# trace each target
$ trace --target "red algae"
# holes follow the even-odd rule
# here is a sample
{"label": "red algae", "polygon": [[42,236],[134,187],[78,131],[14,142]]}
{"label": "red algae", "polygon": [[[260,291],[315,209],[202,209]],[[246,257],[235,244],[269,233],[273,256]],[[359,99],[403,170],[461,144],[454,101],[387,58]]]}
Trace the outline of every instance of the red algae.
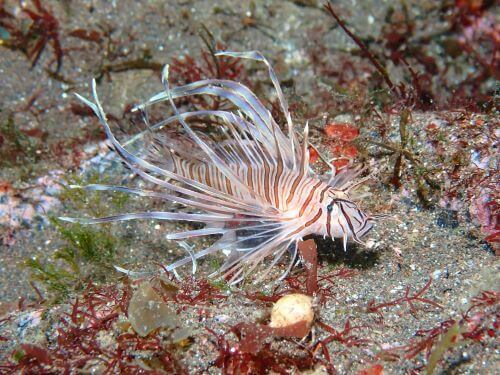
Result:
{"label": "red algae", "polygon": [[380,310],[389,307],[394,306],[401,305],[405,303],[409,306],[411,315],[412,314],[415,318],[417,313],[417,309],[416,302],[420,303],[433,306],[439,309],[442,309],[442,306],[438,303],[427,298],[422,297],[426,292],[429,288],[432,282],[432,278],[430,278],[426,284],[419,290],[412,295],[410,295],[410,288],[411,287],[407,286],[404,293],[404,296],[391,301],[378,304],[376,304],[373,300],[369,302],[367,308],[367,312],[372,313],[379,313],[380,315]]}
{"label": "red algae", "polygon": [[359,135],[359,129],[351,124],[345,123],[330,123],[325,126],[325,133],[328,138],[330,138],[346,142],[354,141],[352,140],[356,139]]}
{"label": "red algae", "polygon": [[384,371],[383,372],[384,367],[380,364],[375,364],[373,365],[368,367],[358,372],[357,375],[383,375]]}
{"label": "red algae", "polygon": [[41,0],[31,0],[34,9],[23,7],[22,12],[28,16],[31,21],[26,31],[22,25],[22,21],[18,19],[4,8],[4,2],[0,3],[0,25],[9,32],[10,38],[6,41],[2,43],[9,48],[22,51],[31,62],[32,69],[38,62],[47,45],[50,44],[54,52],[56,63],[55,73],[59,72],[62,64],[64,53],[60,40],[59,29],[59,22],[50,11],[43,6]]}
{"label": "red algae", "polygon": [[270,344],[265,341],[272,338],[274,334],[274,330],[266,326],[241,323],[231,328],[231,332],[237,337],[238,342],[230,342],[225,337],[208,328],[207,329],[215,339],[215,345],[219,352],[217,358],[211,362],[211,366],[217,367],[221,370],[223,374],[230,374],[239,373],[243,374],[266,373],[270,371],[281,374],[286,374],[293,370],[304,370],[313,368],[316,363],[321,363],[322,361],[314,356],[308,350],[300,350],[300,346],[295,346],[300,352],[293,354],[273,350]]}

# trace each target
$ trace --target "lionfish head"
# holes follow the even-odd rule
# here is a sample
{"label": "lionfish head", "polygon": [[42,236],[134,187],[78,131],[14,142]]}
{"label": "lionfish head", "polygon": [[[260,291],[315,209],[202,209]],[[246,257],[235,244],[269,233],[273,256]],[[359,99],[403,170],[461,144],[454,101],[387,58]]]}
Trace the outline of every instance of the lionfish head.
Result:
{"label": "lionfish head", "polygon": [[326,206],[326,221],[325,226],[327,235],[333,238],[342,238],[344,242],[344,249],[348,239],[363,244],[361,238],[372,229],[374,219],[361,210],[355,202],[350,199],[349,195],[345,192],[340,190],[332,189],[326,198],[325,202]]}

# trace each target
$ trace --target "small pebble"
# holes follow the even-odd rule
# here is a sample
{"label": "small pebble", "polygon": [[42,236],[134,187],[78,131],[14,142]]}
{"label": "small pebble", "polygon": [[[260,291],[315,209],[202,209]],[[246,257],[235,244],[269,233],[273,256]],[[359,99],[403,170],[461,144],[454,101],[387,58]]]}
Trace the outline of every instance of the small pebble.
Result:
{"label": "small pebble", "polygon": [[438,269],[434,271],[431,275],[433,279],[438,279],[440,276],[442,272],[440,269]]}
{"label": "small pebble", "polygon": [[[312,325],[314,318],[314,312],[312,304],[312,298],[309,296],[301,294],[290,294],[285,296],[284,296],[277,301],[273,307],[271,314],[271,318],[270,327],[275,328],[285,328],[303,322],[305,325],[308,332]],[[300,334],[299,336],[304,336]]]}

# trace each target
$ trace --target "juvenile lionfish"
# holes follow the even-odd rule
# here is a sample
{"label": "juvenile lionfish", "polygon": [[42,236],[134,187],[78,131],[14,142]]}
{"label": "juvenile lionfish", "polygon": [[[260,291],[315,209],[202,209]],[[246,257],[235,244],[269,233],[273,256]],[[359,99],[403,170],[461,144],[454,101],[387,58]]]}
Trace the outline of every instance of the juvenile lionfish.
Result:
{"label": "juvenile lionfish", "polygon": [[[93,219],[61,218],[68,221],[90,224],[137,219],[151,219],[205,223],[203,228],[168,234],[167,239],[177,240],[212,235],[220,236],[211,246],[195,252],[188,248],[189,256],[165,267],[166,271],[174,271],[181,266],[192,262],[194,271],[197,259],[221,250],[228,258],[216,273],[236,282],[252,271],[266,258],[273,259],[267,271],[280,260],[285,253],[291,252],[291,259],[285,274],[289,272],[296,260],[298,244],[305,235],[317,234],[334,238],[342,238],[345,249],[348,239],[361,243],[360,238],[370,230],[376,217],[365,214],[350,198],[349,192],[355,184],[353,180],[360,172],[360,168],[333,172],[330,178],[322,179],[309,167],[308,124],[304,128],[302,144],[297,139],[288,106],[273,68],[260,52],[220,52],[216,55],[256,60],[266,65],[287,124],[287,137],[281,130],[269,111],[249,88],[238,82],[220,79],[207,79],[173,88],[169,85],[169,66],[165,66],[162,76],[164,90],[135,108],[142,112],[151,137],[144,157],[126,149],[116,138],[111,130],[98,98],[94,80],[92,86],[94,102],[77,95],[96,114],[106,133],[111,147],[131,170],[140,177],[162,188],[163,192],[135,189],[122,186],[90,185],[81,188],[97,191],[116,191],[163,199],[185,205],[195,209],[197,213],[173,212],[140,212]],[[236,110],[199,110],[181,113],[173,100],[194,95],[211,95],[230,101]],[[194,131],[188,122],[215,118],[225,139],[217,142],[206,135]],[[150,124],[146,112],[147,107],[168,100],[173,110],[174,115],[155,124]],[[173,123],[181,124],[185,139],[189,138],[193,148],[186,148],[186,144],[161,131]]]}

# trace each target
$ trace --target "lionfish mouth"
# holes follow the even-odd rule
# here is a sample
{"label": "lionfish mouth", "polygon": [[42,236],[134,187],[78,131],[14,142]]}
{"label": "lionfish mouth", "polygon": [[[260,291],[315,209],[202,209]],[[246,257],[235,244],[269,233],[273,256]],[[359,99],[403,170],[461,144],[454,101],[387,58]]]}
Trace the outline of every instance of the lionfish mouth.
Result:
{"label": "lionfish mouth", "polygon": [[364,212],[359,209],[356,204],[350,201],[346,200],[342,200],[341,202],[338,202],[342,215],[347,225],[347,228],[343,228],[346,237],[351,237],[353,241],[362,244],[361,238],[365,236],[373,227],[373,223],[375,218],[367,216]]}
{"label": "lionfish mouth", "polygon": [[373,229],[373,221],[367,218],[365,221],[365,222],[362,227],[360,227],[356,232],[355,230],[355,234],[357,238],[361,238],[363,237],[369,232]]}

